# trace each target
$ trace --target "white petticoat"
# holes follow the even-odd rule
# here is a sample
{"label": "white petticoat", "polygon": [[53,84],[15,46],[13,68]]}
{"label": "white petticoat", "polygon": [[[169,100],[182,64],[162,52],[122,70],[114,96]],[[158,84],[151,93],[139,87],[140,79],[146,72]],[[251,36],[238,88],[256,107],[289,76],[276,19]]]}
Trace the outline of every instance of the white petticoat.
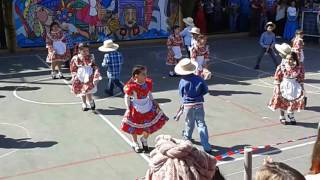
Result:
{"label": "white petticoat", "polygon": [[183,58],[182,57],[182,55],[180,46],[173,46],[172,49],[174,54],[174,58],[177,59]]}
{"label": "white petticoat", "polygon": [[301,96],[302,92],[302,88],[300,84],[294,79],[284,78],[280,85],[280,90],[282,97],[290,101],[296,100],[297,99]]}
{"label": "white petticoat", "polygon": [[90,66],[81,66],[80,68],[79,66],[77,73],[77,77],[82,83],[86,83],[90,81],[89,80],[90,77],[93,73],[93,68]]}

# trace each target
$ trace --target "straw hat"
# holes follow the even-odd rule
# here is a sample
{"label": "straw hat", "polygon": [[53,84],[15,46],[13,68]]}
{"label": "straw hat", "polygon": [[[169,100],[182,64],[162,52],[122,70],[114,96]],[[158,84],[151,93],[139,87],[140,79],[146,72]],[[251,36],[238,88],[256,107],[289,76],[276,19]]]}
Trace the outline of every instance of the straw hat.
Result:
{"label": "straw hat", "polygon": [[278,44],[276,44],[275,47],[278,52],[284,55],[287,55],[291,53],[292,49],[293,48],[289,47],[291,46],[285,43],[280,44],[282,45]]}
{"label": "straw hat", "polygon": [[69,27],[67,23],[64,22],[60,25],[61,29],[65,30],[69,30]]}
{"label": "straw hat", "polygon": [[276,25],[272,22],[267,22],[265,26],[265,28],[266,30],[268,26],[272,26],[273,31],[276,27]]}
{"label": "straw hat", "polygon": [[193,26],[195,25],[193,21],[193,18],[189,17],[185,18],[183,18],[183,22],[188,25]]}
{"label": "straw hat", "polygon": [[185,58],[181,59],[175,67],[174,70],[178,75],[186,75],[193,74],[195,71],[197,67],[197,64],[195,62],[191,61],[192,60],[188,58]]}
{"label": "straw hat", "polygon": [[199,34],[200,34],[200,29],[196,27],[192,27],[192,30],[191,28],[190,33]]}
{"label": "straw hat", "polygon": [[103,45],[98,48],[99,51],[104,52],[109,52],[117,50],[119,47],[119,45],[115,43],[110,39],[109,40],[105,40],[103,43]]}

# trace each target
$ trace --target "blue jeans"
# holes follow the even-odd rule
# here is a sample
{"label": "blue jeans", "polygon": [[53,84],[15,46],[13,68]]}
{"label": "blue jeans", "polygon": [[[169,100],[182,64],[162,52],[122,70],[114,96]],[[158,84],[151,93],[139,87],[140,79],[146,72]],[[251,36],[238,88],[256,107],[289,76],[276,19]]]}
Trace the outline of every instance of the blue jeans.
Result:
{"label": "blue jeans", "polygon": [[236,14],[230,14],[229,17],[229,27],[231,32],[237,32],[237,24],[239,15],[238,13]]}
{"label": "blue jeans", "polygon": [[118,79],[114,79],[110,78],[108,82],[108,89],[106,90],[109,94],[113,95],[114,84],[115,85],[123,92],[121,93],[124,93],[124,89],[123,91],[124,86],[120,80]]}
{"label": "blue jeans", "polygon": [[204,120],[205,114],[203,107],[204,106],[199,107],[200,106],[189,108],[184,108],[184,113],[186,114],[185,125],[185,129],[183,134],[184,138],[189,140],[192,138],[192,134],[196,123],[200,137],[200,140],[203,147],[205,151],[211,151],[211,145],[209,144],[209,140],[207,127],[206,124]]}

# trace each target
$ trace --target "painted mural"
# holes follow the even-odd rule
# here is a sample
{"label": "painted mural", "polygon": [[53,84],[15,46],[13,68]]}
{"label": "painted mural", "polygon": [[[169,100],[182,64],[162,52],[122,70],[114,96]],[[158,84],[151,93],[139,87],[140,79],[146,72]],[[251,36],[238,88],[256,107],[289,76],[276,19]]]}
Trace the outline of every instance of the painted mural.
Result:
{"label": "painted mural", "polygon": [[150,39],[167,37],[170,32],[170,28],[174,25],[178,24],[178,0],[14,0],[16,30],[17,34],[17,42],[19,47],[28,47],[45,46],[45,37],[51,23],[55,21],[63,25],[68,27],[68,31],[76,42],[101,42],[110,38],[117,41],[124,40]]}

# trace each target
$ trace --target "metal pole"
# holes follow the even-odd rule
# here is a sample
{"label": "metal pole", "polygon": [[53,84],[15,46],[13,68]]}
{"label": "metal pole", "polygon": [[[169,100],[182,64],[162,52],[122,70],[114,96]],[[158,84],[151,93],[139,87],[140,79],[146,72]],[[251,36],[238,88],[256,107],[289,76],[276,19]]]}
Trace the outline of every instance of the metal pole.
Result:
{"label": "metal pole", "polygon": [[244,150],[244,180],[252,180],[252,148],[250,147],[245,147]]}

